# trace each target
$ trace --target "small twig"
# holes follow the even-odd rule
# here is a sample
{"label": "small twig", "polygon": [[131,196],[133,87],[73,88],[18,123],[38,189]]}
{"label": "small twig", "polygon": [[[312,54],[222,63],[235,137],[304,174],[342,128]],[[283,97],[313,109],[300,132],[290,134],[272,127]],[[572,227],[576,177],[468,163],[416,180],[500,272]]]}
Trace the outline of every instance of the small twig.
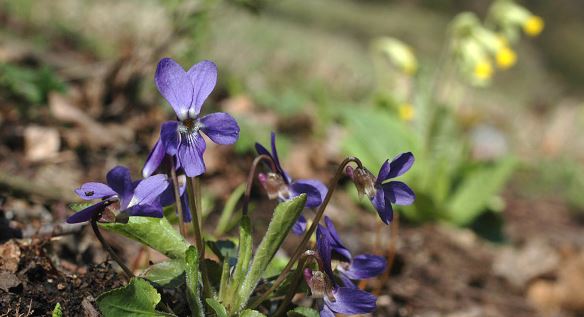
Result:
{"label": "small twig", "polygon": [[97,218],[99,218],[99,214],[91,219],[90,223],[94,233],[102,245],[105,250],[109,253],[112,258],[123,270],[128,280],[134,277],[133,272],[124,264],[122,259],[120,258],[106,241],[102,235],[99,229],[97,222]]}
{"label": "small twig", "polygon": [[51,238],[80,232],[83,228],[85,224],[81,223],[77,224],[71,224],[61,223],[59,224],[51,224],[45,225],[37,229],[30,227],[27,228],[22,231],[22,238]]}

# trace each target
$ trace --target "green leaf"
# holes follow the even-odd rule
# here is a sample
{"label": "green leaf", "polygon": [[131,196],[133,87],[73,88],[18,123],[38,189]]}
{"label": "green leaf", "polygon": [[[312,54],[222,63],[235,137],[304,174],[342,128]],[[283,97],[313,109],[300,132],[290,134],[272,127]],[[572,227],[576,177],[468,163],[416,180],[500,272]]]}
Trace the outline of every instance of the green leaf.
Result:
{"label": "green leaf", "polygon": [[197,250],[194,246],[190,246],[185,252],[186,271],[187,300],[193,316],[204,317],[204,310],[203,305],[201,301],[200,286],[201,280],[201,275],[199,269],[199,255]]}
{"label": "green leaf", "polygon": [[247,309],[241,313],[240,317],[265,317],[265,315],[255,310]]}
{"label": "green leaf", "polygon": [[264,272],[298,217],[304,208],[307,196],[303,194],[288,201],[279,204],[275,210],[272,219],[255,255],[249,272],[242,283],[237,296],[234,309],[241,310],[248,300]]}
{"label": "green leaf", "polygon": [[177,287],[183,284],[180,278],[185,270],[185,264],[184,260],[176,259],[165,261],[149,266],[142,274],[142,276],[152,282],[161,286],[170,287]]}
{"label": "green leaf", "polygon": [[307,307],[297,307],[293,310],[287,312],[287,316],[290,317],[318,317],[320,316],[319,312],[311,308]]}
{"label": "green leaf", "polygon": [[228,289],[229,291],[230,267],[228,258],[223,260],[223,265],[219,287],[219,292],[218,296],[219,300],[223,301],[226,296]]}
{"label": "green leaf", "polygon": [[247,184],[241,184],[235,189],[228,199],[219,218],[215,232],[215,236],[218,237],[222,235],[229,230],[229,224],[231,221],[237,203],[240,199],[244,192]]}
{"label": "green leaf", "polygon": [[161,297],[150,283],[143,279],[139,278],[133,278],[128,285],[105,293],[99,296],[96,302],[100,310],[104,316],[112,317],[121,316],[135,317],[146,316],[173,316],[175,315],[160,312],[155,310],[156,305],[160,302]]}
{"label": "green leaf", "polygon": [[225,298],[226,304],[231,304],[232,300],[236,299],[236,294],[243,282],[245,277],[248,273],[252,254],[253,241],[251,231],[251,222],[249,216],[242,216],[240,227],[240,237],[237,261],[234,271],[232,281],[229,287],[230,291],[226,293],[230,295]]}
{"label": "green leaf", "polygon": [[183,259],[185,252],[190,245],[174,228],[165,218],[141,217],[130,217],[127,224],[115,223],[105,223],[99,225],[107,230],[115,232],[148,246],[162,253],[172,259]]}
{"label": "green leaf", "polygon": [[209,306],[216,312],[217,316],[218,317],[228,317],[228,315],[225,307],[220,303],[216,300],[212,298],[207,298],[206,301]]}
{"label": "green leaf", "polygon": [[62,317],[62,309],[60,303],[57,303],[53,311],[52,312],[52,317]]}
{"label": "green leaf", "polygon": [[279,275],[287,264],[289,260],[289,257],[285,256],[276,255],[269,264],[265,271],[262,275],[263,278],[268,278],[273,277]]}
{"label": "green leaf", "polygon": [[499,162],[493,166],[479,168],[466,174],[464,179],[451,199],[448,210],[448,214],[452,222],[458,225],[467,225],[485,210],[489,202],[503,187],[513,171],[516,161],[512,157]]}

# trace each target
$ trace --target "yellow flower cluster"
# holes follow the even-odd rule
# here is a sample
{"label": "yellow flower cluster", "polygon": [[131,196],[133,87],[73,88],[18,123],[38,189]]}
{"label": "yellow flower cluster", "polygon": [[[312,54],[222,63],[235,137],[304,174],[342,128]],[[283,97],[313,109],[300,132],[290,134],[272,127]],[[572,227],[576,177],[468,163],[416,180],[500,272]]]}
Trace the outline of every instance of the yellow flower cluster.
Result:
{"label": "yellow flower cluster", "polygon": [[532,15],[523,23],[523,29],[525,33],[529,36],[534,37],[539,35],[542,31],[544,27],[544,22],[542,18],[538,16]]}

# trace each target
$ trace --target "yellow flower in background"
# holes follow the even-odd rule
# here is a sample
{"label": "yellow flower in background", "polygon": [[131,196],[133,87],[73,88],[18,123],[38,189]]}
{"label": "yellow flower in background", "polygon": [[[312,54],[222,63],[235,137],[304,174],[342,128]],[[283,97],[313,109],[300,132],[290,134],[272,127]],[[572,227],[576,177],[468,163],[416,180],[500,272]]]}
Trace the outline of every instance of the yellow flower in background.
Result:
{"label": "yellow flower in background", "polygon": [[523,23],[523,29],[526,34],[530,36],[534,37],[540,34],[542,31],[544,27],[544,22],[542,18],[538,16],[532,15]]}
{"label": "yellow flower in background", "polygon": [[374,48],[376,49],[388,58],[391,63],[398,68],[405,74],[410,76],[415,74],[418,68],[416,56],[409,46],[400,40],[390,37],[382,37],[374,41]]}
{"label": "yellow flower in background", "polygon": [[497,66],[501,69],[507,69],[511,67],[516,63],[517,57],[516,53],[509,47],[505,46],[498,50],[496,56],[496,60]]}
{"label": "yellow flower in background", "polygon": [[414,107],[409,103],[405,103],[400,105],[398,110],[399,114],[399,118],[404,121],[412,121],[415,115]]}
{"label": "yellow flower in background", "polygon": [[491,63],[487,60],[485,60],[478,62],[475,66],[474,71],[474,75],[477,79],[482,80],[487,80],[491,78],[493,74],[493,68]]}

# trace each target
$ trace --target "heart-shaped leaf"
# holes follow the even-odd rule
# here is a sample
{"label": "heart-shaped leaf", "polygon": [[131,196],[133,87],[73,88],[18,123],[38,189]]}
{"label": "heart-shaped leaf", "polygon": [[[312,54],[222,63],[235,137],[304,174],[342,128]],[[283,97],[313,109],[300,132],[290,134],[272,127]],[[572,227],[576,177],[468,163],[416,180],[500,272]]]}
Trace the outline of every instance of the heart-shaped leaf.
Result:
{"label": "heart-shaped leaf", "polygon": [[160,312],[155,310],[156,305],[160,302],[161,297],[150,283],[143,279],[139,278],[133,278],[128,285],[105,293],[99,296],[96,302],[100,310],[104,316],[125,316],[129,317],[152,316],[174,316],[176,315]]}

